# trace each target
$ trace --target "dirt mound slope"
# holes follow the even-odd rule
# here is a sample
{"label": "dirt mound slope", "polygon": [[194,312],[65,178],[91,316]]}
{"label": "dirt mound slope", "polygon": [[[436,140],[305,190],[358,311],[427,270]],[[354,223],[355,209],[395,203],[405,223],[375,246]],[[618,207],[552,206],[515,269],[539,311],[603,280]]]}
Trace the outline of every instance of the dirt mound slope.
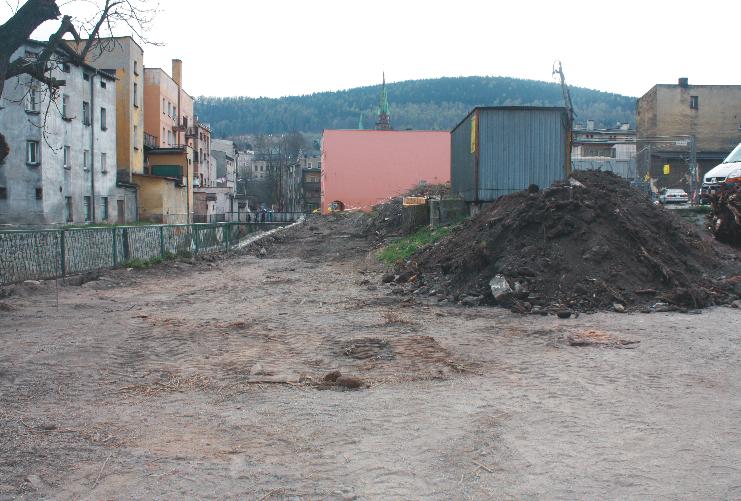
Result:
{"label": "dirt mound slope", "polygon": [[[611,308],[617,303],[628,308],[663,303],[674,307],[697,308],[730,301],[734,297],[716,280],[729,271],[729,262],[722,260],[710,243],[702,240],[695,230],[668,211],[652,204],[648,197],[612,173],[581,171],[573,174],[571,185],[560,184],[532,194],[522,192],[502,197],[474,218],[465,222],[436,245],[421,250],[400,271],[416,273],[418,283],[454,296],[483,296],[482,302],[495,303],[488,283],[494,277],[502,274],[513,288],[513,294],[499,303],[522,310],[556,307],[564,307],[582,311]],[[738,261],[733,261],[730,266],[738,268]]]}
{"label": "dirt mound slope", "polygon": [[368,216],[367,223],[364,229],[364,233],[370,236],[374,235],[382,238],[388,236],[401,234],[403,226],[403,198],[412,196],[429,197],[446,196],[450,191],[450,184],[426,184],[416,186],[400,196],[394,197],[383,203],[376,205]]}

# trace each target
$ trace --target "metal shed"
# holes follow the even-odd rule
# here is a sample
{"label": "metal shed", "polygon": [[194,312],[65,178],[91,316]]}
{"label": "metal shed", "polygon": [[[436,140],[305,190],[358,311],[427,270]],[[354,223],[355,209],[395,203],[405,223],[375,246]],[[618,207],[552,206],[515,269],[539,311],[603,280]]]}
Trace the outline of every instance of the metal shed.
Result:
{"label": "metal shed", "polygon": [[570,162],[569,141],[570,125],[566,107],[476,107],[451,131],[451,184],[453,193],[459,194],[467,202],[489,202],[501,196],[526,189],[531,183],[545,188],[556,180],[563,179],[568,175]]}

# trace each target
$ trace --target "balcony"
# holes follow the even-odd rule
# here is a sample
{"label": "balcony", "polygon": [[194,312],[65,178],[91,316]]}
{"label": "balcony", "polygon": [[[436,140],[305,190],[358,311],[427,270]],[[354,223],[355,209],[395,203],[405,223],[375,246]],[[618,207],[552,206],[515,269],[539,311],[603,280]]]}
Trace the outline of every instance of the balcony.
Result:
{"label": "balcony", "polygon": [[159,147],[159,138],[150,134],[144,133],[144,145],[145,149],[155,149]]}

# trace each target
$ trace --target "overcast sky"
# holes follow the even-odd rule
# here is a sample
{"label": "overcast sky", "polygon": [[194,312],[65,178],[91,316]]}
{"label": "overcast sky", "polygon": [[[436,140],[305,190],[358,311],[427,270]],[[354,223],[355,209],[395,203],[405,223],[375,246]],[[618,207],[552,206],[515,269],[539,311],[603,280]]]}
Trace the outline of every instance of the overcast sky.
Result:
{"label": "overcast sky", "polygon": [[[675,83],[679,76],[687,76],[692,84],[741,84],[740,43],[741,2],[712,0],[699,2],[640,0],[609,2],[516,0],[512,1],[358,0],[275,0],[253,1],[211,0],[196,3],[186,0],[160,0],[160,10],[148,36],[164,46],[145,46],[145,65],[169,70],[172,57],[184,61],[184,87],[191,95],[273,97],[343,89],[378,84],[384,70],[388,81],[451,76],[490,75],[554,81],[550,73],[554,60],[561,59],[568,84],[635,96],[643,95],[654,83]],[[74,1],[62,6],[63,13],[75,14],[81,5]],[[35,34],[42,38],[55,28],[48,23]],[[0,15],[7,18],[8,8],[3,5]]]}

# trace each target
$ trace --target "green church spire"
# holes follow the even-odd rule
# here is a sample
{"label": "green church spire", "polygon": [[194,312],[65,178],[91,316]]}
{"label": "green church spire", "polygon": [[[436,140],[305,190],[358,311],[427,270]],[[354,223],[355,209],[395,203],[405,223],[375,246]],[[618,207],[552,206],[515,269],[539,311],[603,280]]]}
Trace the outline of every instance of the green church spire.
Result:
{"label": "green church spire", "polygon": [[391,130],[390,117],[390,110],[385,82],[385,71],[383,77],[382,89],[379,98],[378,120],[376,124],[376,130]]}

